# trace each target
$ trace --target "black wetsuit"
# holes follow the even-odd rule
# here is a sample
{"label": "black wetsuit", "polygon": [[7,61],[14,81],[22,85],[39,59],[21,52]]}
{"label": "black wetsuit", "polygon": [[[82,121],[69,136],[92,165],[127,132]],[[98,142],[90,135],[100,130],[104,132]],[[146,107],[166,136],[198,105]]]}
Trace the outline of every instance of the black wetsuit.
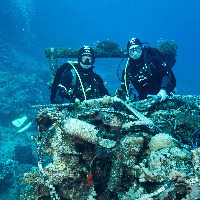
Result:
{"label": "black wetsuit", "polygon": [[[103,97],[105,95],[109,95],[109,93],[105,87],[102,78],[97,74],[93,72],[93,67],[90,67],[92,68],[86,70],[83,68],[77,63],[73,64],[76,69],[76,70],[73,68],[71,64],[68,63],[64,64],[59,68],[57,72],[52,86],[50,99],[52,104],[70,102],[74,102],[77,97],[80,101],[84,101],[86,96],[86,99],[90,99]],[[77,69],[78,73],[76,71]],[[83,91],[84,88],[84,93]]]}
{"label": "black wetsuit", "polygon": [[[172,71],[169,67],[160,56],[156,55],[153,56],[147,53],[143,52],[139,59],[134,59],[130,58],[129,63],[126,70],[126,75],[125,73],[125,69],[122,74],[122,78],[123,82],[122,81],[121,88],[125,91],[126,91],[126,87],[129,91],[130,83],[132,83],[139,95],[139,99],[142,100],[142,99],[146,99],[148,94],[157,95],[161,88],[165,89],[168,95],[172,92],[176,85],[176,80]],[[126,80],[126,85],[125,82],[125,78]]]}

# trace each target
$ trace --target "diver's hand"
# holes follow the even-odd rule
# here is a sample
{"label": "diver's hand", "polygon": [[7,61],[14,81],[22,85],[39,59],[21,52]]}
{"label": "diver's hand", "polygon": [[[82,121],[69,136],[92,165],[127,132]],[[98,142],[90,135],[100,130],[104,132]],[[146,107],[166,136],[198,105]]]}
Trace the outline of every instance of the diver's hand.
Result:
{"label": "diver's hand", "polygon": [[157,95],[158,98],[162,98],[161,99],[160,101],[164,101],[167,97],[168,96],[165,90],[163,89],[161,89]]}

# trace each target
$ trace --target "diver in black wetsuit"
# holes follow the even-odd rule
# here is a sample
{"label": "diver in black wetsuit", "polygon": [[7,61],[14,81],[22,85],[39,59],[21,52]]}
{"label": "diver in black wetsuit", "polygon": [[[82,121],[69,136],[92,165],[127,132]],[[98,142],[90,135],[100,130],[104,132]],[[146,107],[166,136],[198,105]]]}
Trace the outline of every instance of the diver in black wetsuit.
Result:
{"label": "diver in black wetsuit", "polygon": [[80,49],[79,53],[78,62],[69,62],[64,64],[58,69],[52,86],[50,99],[52,104],[64,103],[69,102],[75,102],[76,97],[81,101],[89,99],[98,98],[102,97],[109,94],[107,90],[104,85],[102,78],[97,74],[93,72],[93,64],[95,63],[94,52],[92,48],[88,46],[85,46]]}
{"label": "diver in black wetsuit", "polygon": [[126,92],[128,99],[131,93],[131,89],[130,84],[132,84],[137,91],[139,95],[140,100],[146,99],[148,94],[155,95],[161,98],[161,101],[165,100],[167,97],[174,89],[176,85],[176,80],[174,75],[171,69],[167,63],[163,60],[161,53],[157,49],[148,47],[144,47],[140,40],[136,38],[132,38],[132,39],[128,41],[127,47],[127,51],[129,56],[129,60],[125,69],[122,74],[122,82],[121,86],[122,90]]}

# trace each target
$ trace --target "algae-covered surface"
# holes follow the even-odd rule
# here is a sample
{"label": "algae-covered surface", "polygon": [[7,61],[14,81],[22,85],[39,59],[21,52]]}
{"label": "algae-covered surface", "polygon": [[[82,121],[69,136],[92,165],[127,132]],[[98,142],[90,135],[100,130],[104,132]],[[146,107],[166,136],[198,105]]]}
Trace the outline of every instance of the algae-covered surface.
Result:
{"label": "algae-covered surface", "polygon": [[130,103],[125,102],[118,97],[109,97],[105,96],[104,98],[84,101],[73,104],[47,105],[41,105],[33,106],[33,108],[39,110],[35,118],[38,129],[38,136],[31,136],[37,148],[38,166],[33,170],[24,174],[23,181],[25,185],[21,199],[115,199],[125,200],[134,199],[198,199],[200,192],[199,172],[200,158],[199,138],[200,122],[199,118],[200,104],[200,96],[178,96],[170,97],[162,103],[156,98]]}

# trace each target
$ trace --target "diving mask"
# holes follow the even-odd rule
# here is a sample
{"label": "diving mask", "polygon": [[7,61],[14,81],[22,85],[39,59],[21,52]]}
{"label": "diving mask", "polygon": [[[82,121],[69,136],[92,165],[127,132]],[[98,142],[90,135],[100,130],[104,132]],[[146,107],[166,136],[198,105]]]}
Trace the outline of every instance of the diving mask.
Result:
{"label": "diving mask", "polygon": [[91,65],[93,61],[92,57],[88,56],[83,56],[81,59],[82,63],[86,65]]}
{"label": "diving mask", "polygon": [[136,59],[137,59],[141,56],[142,52],[142,48],[138,45],[132,45],[129,49],[129,54],[131,58]]}
{"label": "diving mask", "polygon": [[131,51],[135,52],[133,51],[137,51],[139,53],[142,51],[141,46],[137,45],[133,45],[129,48],[129,52]]}
{"label": "diving mask", "polygon": [[82,56],[80,64],[84,69],[90,69],[88,68],[92,67],[93,62],[93,58],[89,56]]}

